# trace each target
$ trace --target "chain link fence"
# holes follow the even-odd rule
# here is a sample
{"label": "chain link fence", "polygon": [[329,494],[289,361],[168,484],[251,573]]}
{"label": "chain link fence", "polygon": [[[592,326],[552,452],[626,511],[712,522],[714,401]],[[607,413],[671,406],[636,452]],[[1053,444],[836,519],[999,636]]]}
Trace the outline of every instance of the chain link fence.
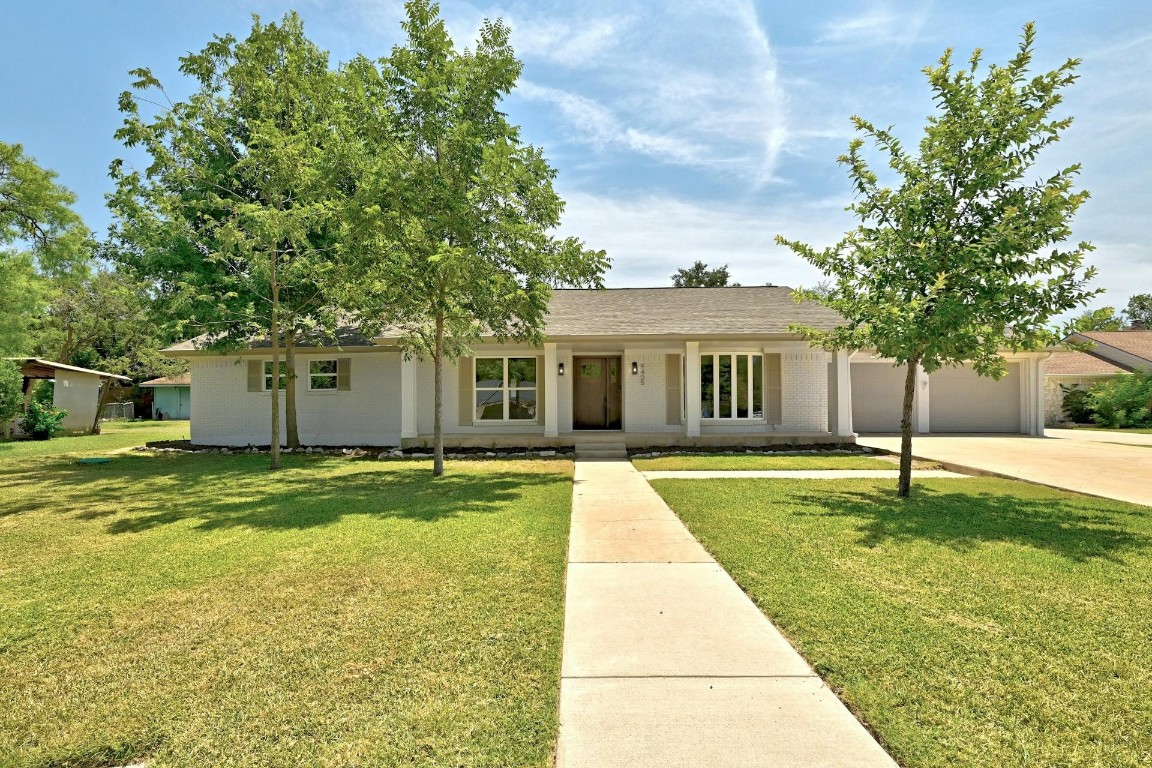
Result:
{"label": "chain link fence", "polygon": [[104,405],[100,418],[105,421],[120,420],[130,420],[135,418],[135,404],[132,402],[124,402],[120,403],[111,403]]}

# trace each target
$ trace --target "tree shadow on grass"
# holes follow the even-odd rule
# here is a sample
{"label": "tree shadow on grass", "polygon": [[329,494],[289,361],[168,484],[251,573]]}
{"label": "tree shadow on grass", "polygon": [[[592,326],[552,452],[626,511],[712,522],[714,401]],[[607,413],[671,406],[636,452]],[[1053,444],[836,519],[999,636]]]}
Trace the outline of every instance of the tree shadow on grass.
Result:
{"label": "tree shadow on grass", "polygon": [[1028,497],[988,492],[945,491],[921,486],[914,488],[911,498],[901,499],[889,492],[840,489],[822,493],[800,493],[796,500],[817,511],[797,512],[802,515],[843,517],[858,521],[861,545],[873,548],[889,542],[925,541],[965,552],[987,543],[1010,543],[1047,551],[1078,563],[1100,558],[1122,563],[1121,555],[1147,549],[1152,543],[1151,536],[1134,529],[1133,520],[1144,518],[1142,510],[1123,503],[1061,497],[1057,495]]}
{"label": "tree shadow on grass", "polygon": [[534,486],[552,485],[562,478],[556,474],[506,471],[456,472],[435,479],[428,468],[355,462],[337,469],[333,462],[295,461],[276,474],[266,471],[266,457],[232,457],[210,460],[196,458],[156,459],[125,457],[103,465],[83,467],[65,463],[42,465],[19,473],[0,473],[0,499],[16,490],[35,490],[35,496],[24,494],[0,513],[9,516],[53,507],[82,521],[108,518],[107,531],[115,534],[140,532],[166,525],[195,520],[192,530],[209,531],[238,527],[271,530],[295,530],[330,525],[354,515],[433,522],[475,513],[502,512]]}

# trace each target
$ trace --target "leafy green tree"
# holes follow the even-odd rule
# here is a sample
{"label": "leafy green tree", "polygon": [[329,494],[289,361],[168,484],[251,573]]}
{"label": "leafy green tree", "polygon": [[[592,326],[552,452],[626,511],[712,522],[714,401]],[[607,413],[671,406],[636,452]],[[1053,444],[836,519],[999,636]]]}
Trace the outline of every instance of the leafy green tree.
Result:
{"label": "leafy green tree", "polygon": [[[903,404],[899,496],[907,496],[910,489],[912,407],[917,366],[930,373],[944,366],[970,362],[977,374],[999,378],[1006,371],[1000,350],[1038,350],[1053,339],[1047,325],[1054,316],[1082,305],[1099,292],[1085,289],[1095,270],[1081,268],[1090,243],[1061,247],[1071,234],[1070,221],[1089,193],[1072,189],[1079,164],[1036,179],[1028,176],[1039,154],[1071,124],[1071,117],[1052,117],[1066,87],[1074,83],[1077,60],[1069,60],[1055,70],[1037,75],[1030,74],[1035,30],[1027,24],[1017,54],[1004,66],[992,65],[978,78],[982,55],[977,49],[966,67],[953,69],[951,51],[925,70],[936,107],[916,150],[909,150],[894,133],[857,116],[852,119],[858,134],[838,161],[847,167],[857,199],[849,208],[861,222],[837,244],[822,251],[778,236],[777,240],[823,271],[835,284],[822,302],[842,315],[846,322],[829,333],[803,327],[815,343],[829,349],[870,349],[907,367]],[[896,185],[885,186],[864,155],[866,139],[885,157]]]}
{"label": "leafy green tree", "polygon": [[1134,294],[1129,300],[1125,312],[1126,316],[1132,328],[1137,329],[1152,330],[1152,294]]}
{"label": "leafy green tree", "polygon": [[0,354],[26,354],[32,347],[31,323],[42,309],[45,296],[44,279],[61,280],[84,274],[91,257],[93,243],[88,230],[72,208],[76,196],[56,182],[57,174],[41,167],[30,157],[25,154],[21,145],[0,142]]}
{"label": "leafy green tree", "polygon": [[13,418],[20,413],[24,406],[23,377],[19,367],[10,360],[0,359],[0,433],[7,439],[10,435],[10,425]]}
{"label": "leafy green tree", "polygon": [[[342,217],[332,160],[341,135],[335,130],[336,82],[326,54],[305,37],[300,17],[290,12],[278,23],[262,24],[256,16],[249,36],[241,42],[230,35],[215,38],[202,52],[180,58],[180,72],[194,80],[198,89],[186,101],[168,104],[150,118],[141,113],[142,94],[166,96],[159,81],[146,69],[135,70],[134,92],[123,93],[119,105],[126,118],[117,135],[128,147],[144,147],[153,161],[145,171],[128,170],[120,160],[113,163],[112,172],[118,186],[109,203],[116,216],[117,260],[157,285],[160,305],[175,321],[176,332],[206,334],[206,347],[231,350],[264,338],[272,341],[273,370],[279,369],[283,350],[291,372],[297,338],[309,331],[331,333],[337,318],[327,291],[337,268]],[[280,466],[280,387],[271,391],[271,468]],[[300,445],[295,426],[295,375],[286,377],[288,444]]]}
{"label": "leafy green tree", "polygon": [[739,283],[730,282],[730,275],[727,265],[711,269],[702,261],[697,260],[691,267],[678,269],[672,276],[673,286],[681,288],[704,287],[718,287],[739,286]]}
{"label": "leafy green tree", "polygon": [[1123,316],[1117,313],[1113,307],[1105,307],[1094,310],[1086,310],[1065,325],[1061,333],[1064,336],[1080,332],[1103,331],[1117,331],[1124,330],[1127,326],[1127,322]]}
{"label": "leafy green tree", "polygon": [[407,2],[406,42],[379,63],[360,58],[347,67],[350,118],[364,150],[355,162],[357,185],[353,233],[364,267],[355,285],[363,290],[355,304],[369,324],[387,322],[402,329],[401,344],[406,354],[434,360],[434,475],[443,474],[442,389],[444,359],[457,359],[485,330],[501,340],[540,342],[552,285],[597,286],[608,261],[603,251],[589,251],[576,238],[558,238],[553,235],[564,206],[551,184],[555,174],[539,149],[521,142],[520,133],[500,109],[501,99],[513,89],[522,68],[508,42],[509,29],[500,21],[484,21],[474,51],[457,52],[436,7],[425,0]]}
{"label": "leafy green tree", "polygon": [[1142,371],[1138,370],[1130,374],[1121,374],[1093,385],[1089,392],[1088,402],[1093,412],[1091,416],[1093,421],[1113,428],[1142,427],[1152,426],[1152,371],[1146,370]]}

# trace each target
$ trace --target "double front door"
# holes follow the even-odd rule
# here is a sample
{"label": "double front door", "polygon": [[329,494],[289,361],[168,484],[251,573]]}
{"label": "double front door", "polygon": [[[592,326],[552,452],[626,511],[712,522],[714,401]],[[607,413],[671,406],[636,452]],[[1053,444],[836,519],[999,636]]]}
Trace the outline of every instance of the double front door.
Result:
{"label": "double front door", "polygon": [[621,395],[622,390],[620,357],[599,356],[595,357],[574,357],[573,364],[575,377],[574,386],[573,427],[578,430],[590,430],[599,429],[616,430],[621,429],[622,421]]}

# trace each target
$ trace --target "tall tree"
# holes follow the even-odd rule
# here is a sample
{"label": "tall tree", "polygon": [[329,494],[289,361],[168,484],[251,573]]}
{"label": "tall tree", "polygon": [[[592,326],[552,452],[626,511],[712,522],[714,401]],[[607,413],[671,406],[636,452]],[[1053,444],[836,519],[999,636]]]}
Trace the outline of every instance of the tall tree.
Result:
{"label": "tall tree", "polygon": [[66,280],[82,276],[90,262],[93,244],[89,231],[72,208],[76,198],[71,192],[57,183],[57,174],[38,165],[34,159],[25,154],[21,145],[0,142],[0,354],[26,354],[32,347],[31,322],[43,309],[47,279]]}
{"label": "tall tree", "polygon": [[1094,310],[1086,310],[1065,324],[1061,332],[1062,337],[1078,332],[1093,331],[1115,331],[1124,330],[1127,326],[1127,322],[1123,316],[1117,313],[1114,307],[1105,307]]}
{"label": "tall tree", "polygon": [[[300,335],[312,330],[331,332],[337,320],[326,290],[337,268],[341,208],[332,159],[341,136],[333,130],[337,88],[326,54],[305,37],[300,17],[290,12],[278,23],[262,24],[256,16],[249,36],[240,42],[230,35],[215,38],[202,52],[180,58],[180,72],[196,81],[197,91],[186,101],[166,104],[152,117],[143,116],[140,105],[145,93],[168,100],[160,83],[147,69],[135,70],[134,91],[120,96],[124,122],[117,135],[128,147],[143,146],[153,161],[145,171],[128,170],[120,160],[111,169],[118,186],[109,203],[118,218],[114,231],[119,261],[159,285],[160,299],[181,332],[207,333],[207,346],[224,349],[243,347],[261,338],[271,341],[271,466],[280,466],[280,389],[287,388],[288,443],[296,446],[294,352]],[[287,375],[282,375],[281,353],[287,357]]]}
{"label": "tall tree", "polygon": [[710,270],[707,264],[702,261],[697,260],[691,267],[678,269],[671,277],[674,287],[685,288],[739,286],[739,283],[731,282],[727,264]]}
{"label": "tall tree", "polygon": [[434,362],[434,475],[443,474],[442,384],[445,359],[455,360],[486,331],[500,339],[539,343],[552,285],[598,286],[608,260],[602,251],[588,251],[578,239],[554,237],[564,205],[551,185],[555,174],[540,150],[521,141],[520,132],[500,110],[502,98],[513,89],[522,69],[509,43],[509,30],[500,20],[483,22],[474,51],[457,52],[435,5],[424,0],[407,2],[406,41],[381,62],[355,60],[348,69],[349,90],[362,100],[355,113],[364,152],[359,162],[354,237],[367,264],[358,285],[367,288],[358,305],[370,323],[388,321],[402,329],[401,345],[406,353]]}
{"label": "tall tree", "polygon": [[[861,222],[837,244],[822,250],[777,236],[777,240],[820,269],[835,282],[831,294],[819,300],[844,316],[845,324],[829,332],[803,327],[815,344],[828,349],[870,349],[907,367],[903,404],[899,496],[910,494],[912,407],[917,366],[930,373],[944,366],[969,362],[978,374],[999,379],[1006,369],[1000,350],[1037,350],[1053,339],[1047,324],[1056,315],[1082,305],[1099,292],[1085,289],[1095,270],[1081,268],[1090,243],[1061,247],[1071,234],[1070,220],[1089,194],[1072,188],[1081,166],[1074,165],[1047,176],[1028,178],[1039,153],[1071,125],[1071,117],[1052,117],[1079,61],[1072,58],[1050,73],[1030,74],[1035,30],[1027,24],[1017,53],[1005,66],[991,65],[978,80],[982,54],[977,49],[966,67],[953,70],[951,50],[925,71],[938,111],[929,117],[916,152],[908,150],[895,134],[859,117],[852,118],[858,134],[838,161],[847,167],[857,199],[849,208]],[[866,139],[884,155],[897,183],[894,187],[884,186],[865,158]]]}
{"label": "tall tree", "polygon": [[1128,301],[1125,313],[1132,329],[1152,330],[1152,294],[1134,294]]}

